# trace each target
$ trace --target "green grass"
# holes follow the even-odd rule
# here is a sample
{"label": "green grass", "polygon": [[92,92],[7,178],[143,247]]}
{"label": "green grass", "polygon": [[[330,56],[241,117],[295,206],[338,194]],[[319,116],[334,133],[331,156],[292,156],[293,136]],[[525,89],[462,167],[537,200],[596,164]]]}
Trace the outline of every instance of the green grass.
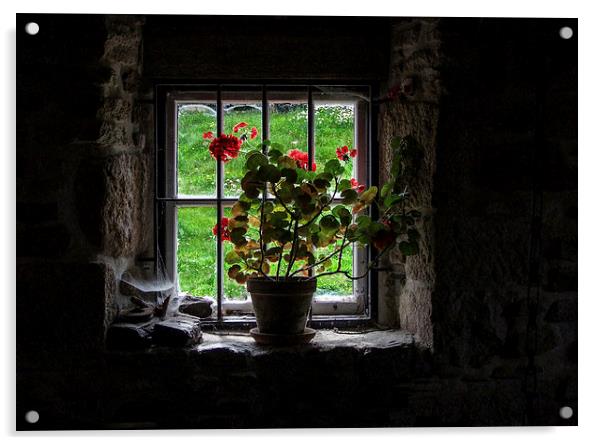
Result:
{"label": "green grass", "polygon": [[[177,263],[180,289],[197,296],[214,296],[216,292],[216,242],[211,230],[216,222],[216,207],[190,208],[178,209],[178,259]],[[181,110],[179,114],[178,131],[178,190],[180,195],[202,195],[215,196],[216,163],[210,155],[202,138],[203,131],[215,131],[216,119],[210,112],[198,110]],[[352,109],[338,106],[318,107],[315,114],[315,156],[318,169],[328,160],[334,158],[336,148],[345,145],[352,147],[354,139],[354,118]],[[270,108],[270,139],[292,149],[307,150],[307,105],[296,105],[286,109]],[[239,183],[244,167],[244,153],[238,158],[224,164],[224,195],[236,197],[240,195]],[[261,139],[261,111],[247,107],[238,111],[234,110],[224,114],[224,129],[229,133],[234,125],[242,121],[258,128]],[[352,282],[340,274],[319,278],[317,294],[352,295]],[[245,287],[231,280],[224,273],[224,293],[229,298],[239,299],[247,297]],[[342,260],[343,270],[352,270],[352,250],[347,248]],[[352,178],[352,163],[348,162],[344,177]],[[224,242],[224,255],[232,248],[230,243]],[[226,208],[224,215],[229,217],[229,212]],[[337,269],[334,260],[331,269]],[[325,254],[331,249],[322,249]]]}

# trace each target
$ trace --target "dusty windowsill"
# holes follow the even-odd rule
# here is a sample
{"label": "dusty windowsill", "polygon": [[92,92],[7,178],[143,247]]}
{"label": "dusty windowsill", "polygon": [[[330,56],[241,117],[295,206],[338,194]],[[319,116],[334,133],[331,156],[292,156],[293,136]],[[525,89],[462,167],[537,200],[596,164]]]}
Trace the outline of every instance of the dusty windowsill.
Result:
{"label": "dusty windowsill", "polygon": [[397,330],[387,330],[362,333],[348,332],[343,333],[332,330],[318,330],[313,340],[306,345],[292,346],[267,346],[257,344],[250,335],[243,333],[204,333],[202,342],[191,347],[192,351],[201,354],[219,350],[224,352],[228,351],[234,353],[254,356],[280,352],[296,351],[300,352],[309,351],[329,351],[335,349],[349,349],[365,351],[376,349],[385,349],[406,348],[414,346],[414,339],[410,334]]}

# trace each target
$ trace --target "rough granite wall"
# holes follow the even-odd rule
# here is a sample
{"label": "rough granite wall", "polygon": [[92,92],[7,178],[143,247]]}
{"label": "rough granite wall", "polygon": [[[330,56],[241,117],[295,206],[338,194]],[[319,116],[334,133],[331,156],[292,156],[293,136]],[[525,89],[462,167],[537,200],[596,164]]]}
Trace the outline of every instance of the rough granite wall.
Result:
{"label": "rough granite wall", "polygon": [[[405,19],[395,22],[392,27],[391,70],[388,84],[389,94],[383,98],[379,116],[379,136],[381,168],[381,182],[388,180],[392,163],[392,155],[388,144],[393,137],[411,135],[415,137],[423,150],[423,158],[416,177],[410,179],[409,188],[411,195],[410,204],[420,210],[424,216],[420,229],[420,254],[404,259],[393,253],[389,262],[396,270],[389,274],[381,274],[379,317],[381,324],[396,326],[415,335],[416,339],[426,347],[432,347],[433,337],[431,325],[431,296],[435,280],[434,270],[433,215],[432,200],[437,130],[441,89],[438,69],[440,64],[440,38],[438,30],[439,19]],[[404,266],[397,266],[404,260]]]}
{"label": "rough granite wall", "polygon": [[422,143],[425,155],[423,170],[410,189],[429,217],[423,228],[423,250],[417,258],[408,259],[404,268],[383,278],[385,285],[384,304],[399,308],[401,328],[415,334],[420,342],[433,348],[439,383],[431,382],[428,390],[440,394],[441,408],[463,400],[467,410],[486,399],[471,399],[475,385],[464,387],[466,381],[476,381],[496,409],[520,408],[526,422],[547,424],[559,422],[558,409],[568,405],[577,410],[577,164],[576,39],[562,40],[557,33],[562,26],[577,28],[576,20],[430,19],[404,19],[393,26],[391,71],[388,86],[401,86],[381,105],[379,136],[386,175],[390,157],[386,143],[390,136],[412,134]]}
{"label": "rough granite wall", "polygon": [[[55,348],[77,344],[78,348],[102,347],[105,327],[112,321],[116,311],[114,261],[104,262],[102,258],[121,258],[129,261],[148,251],[148,218],[143,216],[143,208],[150,198],[148,153],[143,152],[138,134],[136,88],[140,73],[141,19],[119,16],[39,16],[19,15],[18,22],[24,25],[30,17],[40,24],[41,33],[36,36],[18,33],[19,58],[17,128],[17,209],[18,319],[29,321],[19,325],[19,339],[22,333],[33,342]],[[74,326],[81,327],[57,343],[47,334],[61,324],[69,333]],[[90,314],[90,319],[83,321],[81,313]]]}

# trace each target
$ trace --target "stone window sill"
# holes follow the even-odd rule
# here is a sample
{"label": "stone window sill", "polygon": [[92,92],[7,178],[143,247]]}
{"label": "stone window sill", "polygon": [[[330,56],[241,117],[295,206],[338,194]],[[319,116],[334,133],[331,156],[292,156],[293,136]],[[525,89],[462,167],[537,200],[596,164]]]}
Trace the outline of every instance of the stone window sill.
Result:
{"label": "stone window sill", "polygon": [[199,354],[209,353],[216,350],[228,351],[234,354],[242,354],[252,356],[257,356],[276,353],[280,351],[290,352],[323,351],[329,351],[335,349],[351,349],[365,352],[374,349],[388,349],[407,348],[414,345],[413,337],[409,334],[398,330],[388,330],[360,332],[329,330],[318,330],[313,340],[309,344],[294,346],[269,346],[257,344],[249,334],[243,333],[203,333],[203,343],[190,347],[192,351]]}

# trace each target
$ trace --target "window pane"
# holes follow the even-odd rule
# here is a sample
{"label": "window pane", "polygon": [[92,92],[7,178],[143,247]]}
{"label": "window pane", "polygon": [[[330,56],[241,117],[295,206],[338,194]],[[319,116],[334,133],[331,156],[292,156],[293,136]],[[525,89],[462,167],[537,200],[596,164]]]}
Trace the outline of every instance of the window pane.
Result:
{"label": "window pane", "polygon": [[270,100],[269,106],[270,126],[270,140],[274,143],[282,144],[284,153],[288,153],[291,149],[297,149],[303,151],[307,151],[307,122],[308,108],[306,98],[304,101],[289,99],[279,99],[275,100]]}
{"label": "window pane", "polygon": [[203,132],[216,132],[216,104],[212,102],[199,103],[179,104],[178,108],[177,143],[178,141],[177,154],[178,192],[179,196],[186,195],[215,196],[216,190],[216,162],[210,155],[207,145],[207,141],[203,139]]}
{"label": "window pane", "polygon": [[[355,135],[355,107],[353,104],[337,103],[325,103],[317,102],[315,106],[315,160],[318,165],[324,165],[327,161],[336,157],[336,149],[342,147],[347,146],[349,150],[356,148]],[[354,169],[355,159],[350,157],[346,164],[345,174],[342,176],[347,179],[354,177]]]}
{"label": "window pane", "polygon": [[216,294],[216,275],[217,271],[216,240],[212,231],[216,223],[216,207],[180,207],[177,211],[177,266],[179,285],[179,290],[198,297],[203,296],[215,298]]}
{"label": "window pane", "polygon": [[[257,93],[224,93],[223,102],[223,114],[224,118],[223,129],[223,133],[228,134],[233,134],[240,137],[245,132],[249,137],[248,142],[243,145],[240,155],[236,158],[224,163],[224,196],[239,196],[241,192],[240,185],[240,180],[244,171],[244,167],[246,160],[245,153],[251,150],[250,144],[258,144],[262,139],[262,109],[261,94]],[[243,122],[249,125],[234,133],[234,127]],[[251,141],[250,136],[252,127],[256,128],[257,136]],[[237,99],[237,95],[240,97],[245,97],[245,99]]]}

